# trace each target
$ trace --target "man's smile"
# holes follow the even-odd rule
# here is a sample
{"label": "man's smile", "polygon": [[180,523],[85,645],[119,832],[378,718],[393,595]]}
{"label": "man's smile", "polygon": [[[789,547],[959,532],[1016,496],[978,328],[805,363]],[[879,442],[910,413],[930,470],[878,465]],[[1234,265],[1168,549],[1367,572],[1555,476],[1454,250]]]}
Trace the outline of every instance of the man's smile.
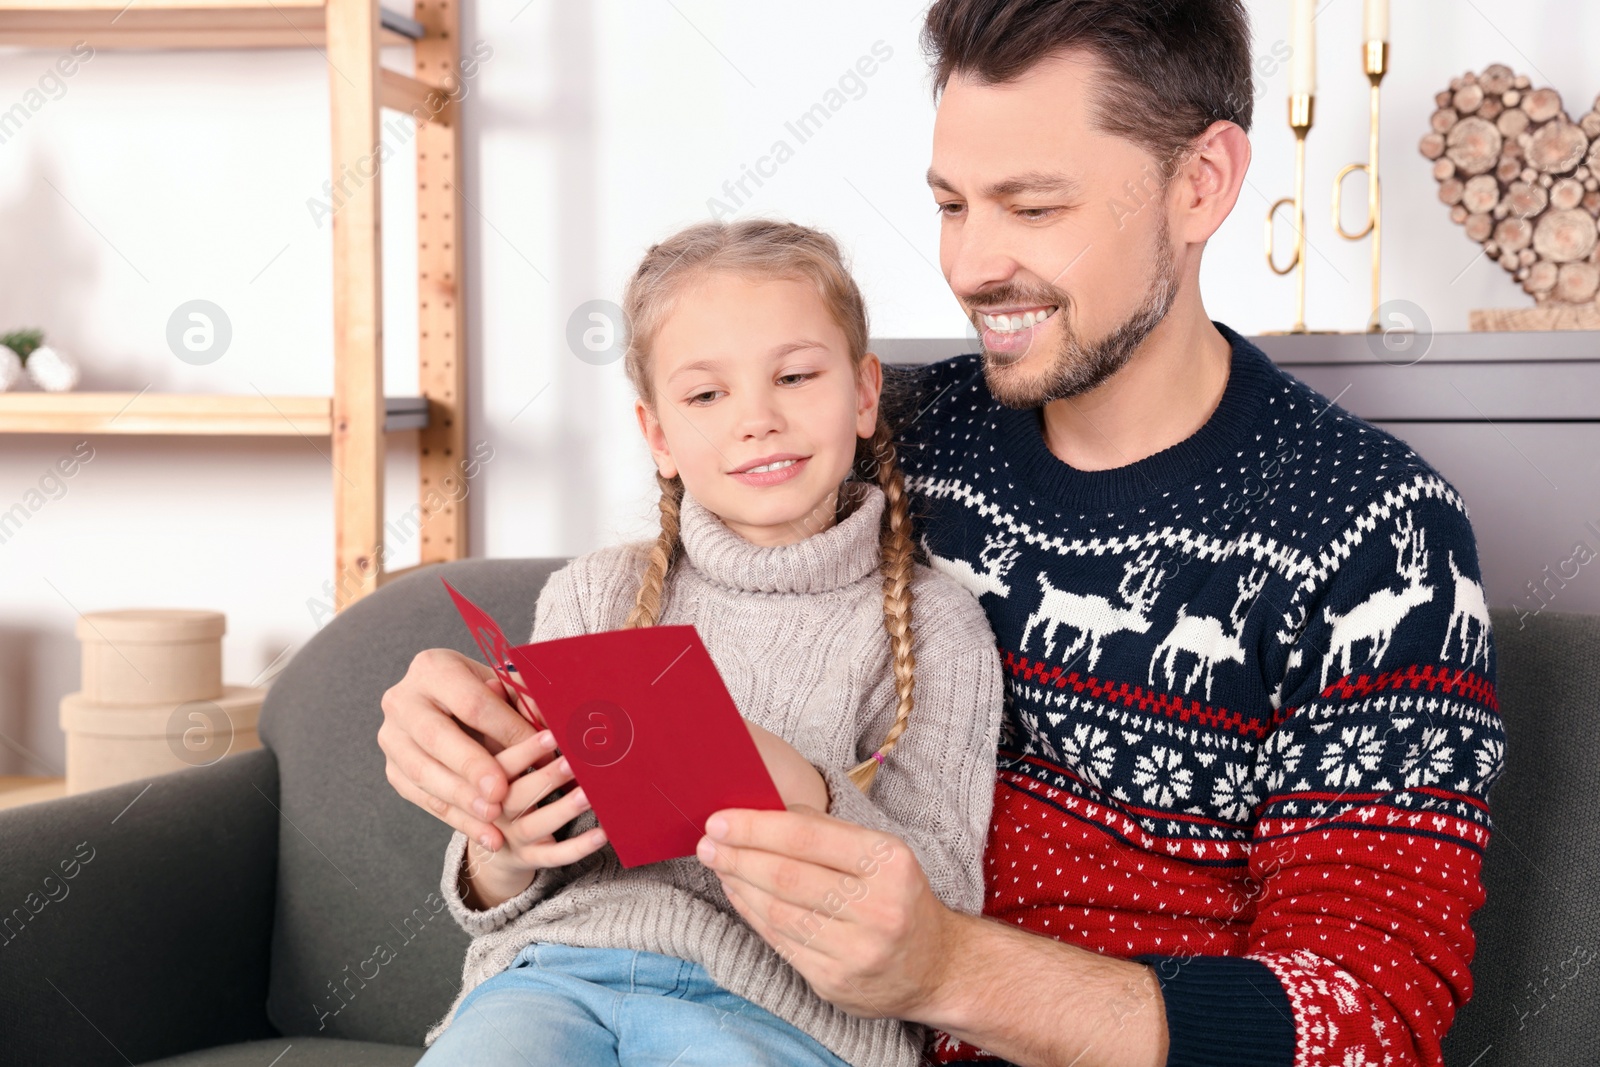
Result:
{"label": "man's smile", "polygon": [[1033,326],[1046,320],[1058,310],[1058,305],[1046,305],[1023,309],[1014,309],[992,312],[980,312],[979,317],[986,328],[1000,332],[1013,332]]}
{"label": "man's smile", "polygon": [[1006,362],[1012,362],[1026,354],[1033,346],[1036,331],[1052,320],[1059,309],[1059,305],[1039,305],[978,313],[977,317],[982,326],[982,343],[985,350],[992,354],[1008,358]]}

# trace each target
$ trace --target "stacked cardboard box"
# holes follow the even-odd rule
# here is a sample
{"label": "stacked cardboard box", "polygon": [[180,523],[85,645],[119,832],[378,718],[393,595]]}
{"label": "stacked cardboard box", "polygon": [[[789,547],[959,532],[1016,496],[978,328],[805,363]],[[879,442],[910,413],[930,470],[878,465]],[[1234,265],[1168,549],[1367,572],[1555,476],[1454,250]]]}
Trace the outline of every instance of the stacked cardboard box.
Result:
{"label": "stacked cardboard box", "polygon": [[221,643],[227,622],[219,612],[181,609],[132,609],[80,615],[75,631],[82,644],[81,690],[61,698],[60,723],[66,734],[66,792],[71,794],[215,762],[228,754],[258,747],[257,718],[266,689],[223,685]]}

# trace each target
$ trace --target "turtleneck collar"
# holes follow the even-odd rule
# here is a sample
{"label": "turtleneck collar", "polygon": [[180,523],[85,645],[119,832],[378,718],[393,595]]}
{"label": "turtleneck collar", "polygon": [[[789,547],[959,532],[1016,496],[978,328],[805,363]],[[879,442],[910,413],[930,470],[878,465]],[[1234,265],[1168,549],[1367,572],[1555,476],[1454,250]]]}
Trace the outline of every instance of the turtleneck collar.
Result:
{"label": "turtleneck collar", "polygon": [[882,489],[873,483],[847,479],[840,487],[848,513],[828,529],[792,544],[771,547],[754,544],[732,530],[686,490],[680,506],[680,536],[686,560],[710,581],[740,591],[775,593],[819,593],[849,585],[875,572],[881,564],[880,531],[885,499]]}

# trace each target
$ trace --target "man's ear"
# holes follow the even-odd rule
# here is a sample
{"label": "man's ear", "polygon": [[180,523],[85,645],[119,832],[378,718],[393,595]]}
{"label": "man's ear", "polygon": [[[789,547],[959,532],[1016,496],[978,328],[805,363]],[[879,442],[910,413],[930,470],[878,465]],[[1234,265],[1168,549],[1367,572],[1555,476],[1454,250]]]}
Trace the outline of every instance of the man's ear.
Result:
{"label": "man's ear", "polygon": [[1178,244],[1202,244],[1212,236],[1231,212],[1239,196],[1252,155],[1249,139],[1242,127],[1228,120],[1217,120],[1193,141],[1180,158],[1174,175],[1171,226],[1172,237]]}
{"label": "man's ear", "polygon": [[651,452],[658,470],[662,476],[670,479],[677,474],[677,468],[671,454],[667,440],[655,413],[641,400],[636,398],[635,410],[642,434]]}
{"label": "man's ear", "polygon": [[869,351],[864,354],[857,373],[857,418],[856,433],[859,438],[870,438],[875,431],[883,383],[882,365],[877,355]]}

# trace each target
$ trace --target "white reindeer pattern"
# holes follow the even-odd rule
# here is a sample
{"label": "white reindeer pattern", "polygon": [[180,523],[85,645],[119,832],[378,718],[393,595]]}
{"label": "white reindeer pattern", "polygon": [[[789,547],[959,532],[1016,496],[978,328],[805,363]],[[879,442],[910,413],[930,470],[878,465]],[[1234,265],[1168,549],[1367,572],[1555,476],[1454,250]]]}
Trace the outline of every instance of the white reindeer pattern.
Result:
{"label": "white reindeer pattern", "polygon": [[1377,669],[1388,648],[1398,625],[1412,609],[1433,599],[1434,587],[1423,583],[1428,571],[1428,557],[1425,550],[1425,530],[1414,530],[1414,517],[1407,513],[1405,519],[1396,523],[1396,532],[1389,538],[1397,551],[1397,573],[1407,584],[1399,589],[1382,588],[1342,616],[1335,614],[1330,607],[1323,610],[1332,627],[1329,653],[1322,662],[1321,686],[1326,688],[1329,670],[1337,656],[1342,662],[1341,675],[1350,674],[1353,648],[1361,641],[1372,641],[1369,664]]}
{"label": "white reindeer pattern", "polygon": [[933,568],[957,581],[977,598],[986,592],[1005,599],[1009,594],[1010,588],[1003,580],[1022,554],[1016,548],[1017,538],[991,534],[985,538],[984,547],[979,556],[983,571],[977,571],[963,559],[950,559],[936,555],[929,546],[925,536],[920,540]]}
{"label": "white reindeer pattern", "polygon": [[1102,639],[1117,632],[1147,633],[1150,628],[1148,613],[1158,594],[1163,577],[1156,565],[1157,551],[1153,550],[1125,564],[1124,576],[1118,587],[1118,594],[1128,607],[1124,608],[1097,594],[1085,595],[1060,590],[1051,585],[1046,572],[1040,572],[1038,578],[1043,594],[1038,609],[1027,618],[1018,651],[1026,650],[1028,639],[1036,624],[1044,623],[1045,656],[1053,656],[1056,628],[1062,626],[1078,633],[1063,650],[1061,658],[1069,660],[1088,642],[1089,648],[1088,669],[1093,670],[1100,654]]}
{"label": "white reindeer pattern", "polygon": [[1205,700],[1211,700],[1214,668],[1217,663],[1227,661],[1243,665],[1245,658],[1241,640],[1243,628],[1254,600],[1265,585],[1268,572],[1253,567],[1249,574],[1237,580],[1238,595],[1229,612],[1230,631],[1218,619],[1201,615],[1189,616],[1184,605],[1178,607],[1176,624],[1155,650],[1150,660],[1147,681],[1154,686],[1157,663],[1161,661],[1168,689],[1176,688],[1176,663],[1181,652],[1196,656],[1194,668],[1182,684],[1182,692],[1187,693],[1203,674],[1205,679]]}
{"label": "white reindeer pattern", "polygon": [[[1442,659],[1447,653],[1453,636],[1459,627],[1461,650],[1469,667],[1475,665],[1481,654],[1486,668],[1488,663],[1487,637],[1489,632],[1489,617],[1483,590],[1480,584],[1464,576],[1454,564],[1453,551],[1448,554],[1448,563],[1454,582],[1454,602],[1443,646],[1440,655]],[[1473,622],[1477,628],[1476,637],[1469,656],[1467,645]]]}

